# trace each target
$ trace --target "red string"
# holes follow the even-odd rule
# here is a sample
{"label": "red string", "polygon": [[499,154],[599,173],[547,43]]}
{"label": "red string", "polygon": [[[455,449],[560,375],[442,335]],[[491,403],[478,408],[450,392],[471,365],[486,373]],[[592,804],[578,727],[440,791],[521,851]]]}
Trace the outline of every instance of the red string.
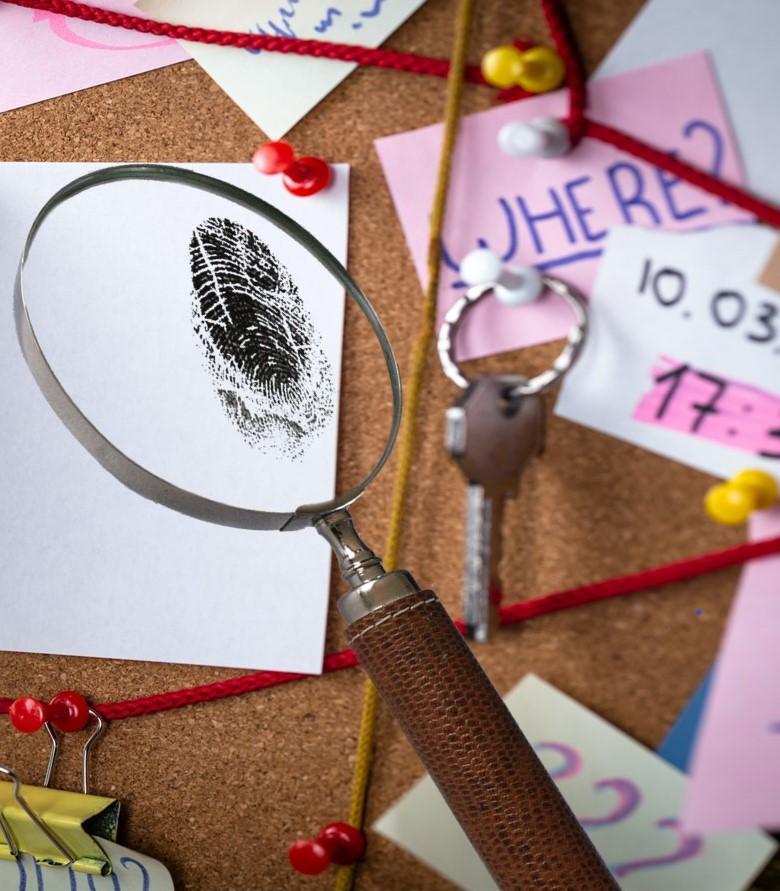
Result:
{"label": "red string", "polygon": [[[500,625],[509,625],[561,610],[666,585],[745,563],[750,560],[780,553],[780,536],[709,553],[656,567],[640,572],[608,579],[499,608]],[[96,709],[108,720],[124,719],[245,694],[313,676],[284,672],[263,671],[226,680],[145,697],[98,705]],[[327,654],[323,664],[323,673],[329,673],[357,666],[357,658],[351,649]],[[0,713],[7,713],[13,700],[0,698]],[[463,624],[458,620],[458,627],[463,631]]]}
{"label": "red string", "polygon": [[[336,43],[190,27],[145,19],[66,0],[1,0],[14,5],[56,13],[117,27],[197,42],[319,57],[446,78],[449,70],[449,61],[408,53]],[[569,109],[567,120],[573,146],[584,136],[598,139],[668,172],[755,215],[762,222],[780,229],[780,208],[703,171],[612,127],[585,118],[586,86],[582,67],[568,23],[559,0],[540,0],[555,48],[566,63]],[[485,84],[478,66],[471,65],[467,68],[466,79],[473,83]],[[513,89],[499,93],[499,99],[528,98],[523,91]]]}
{"label": "red string", "polygon": [[542,10],[556,50],[565,64],[569,103],[569,112],[566,121],[569,130],[571,145],[576,146],[584,135],[585,121],[585,112],[587,97],[584,71],[574,38],[567,18],[559,0],[541,0]]}
{"label": "red string", "polygon": [[780,228],[780,208],[743,189],[723,181],[712,175],[656,148],[645,143],[633,136],[610,126],[587,119],[585,123],[585,135],[611,145],[655,166],[663,169],[701,189],[727,201],[747,211],[773,227]]}
{"label": "red string", "polygon": [[[178,25],[120,13],[68,0],[5,0],[13,5],[60,14],[79,19],[154,35],[200,43],[254,50],[303,55],[355,63],[362,66],[377,67],[447,78],[450,66],[449,60],[430,57],[386,49],[308,39],[303,39]],[[469,65],[465,73],[466,80],[472,83],[485,84],[479,66]]]}

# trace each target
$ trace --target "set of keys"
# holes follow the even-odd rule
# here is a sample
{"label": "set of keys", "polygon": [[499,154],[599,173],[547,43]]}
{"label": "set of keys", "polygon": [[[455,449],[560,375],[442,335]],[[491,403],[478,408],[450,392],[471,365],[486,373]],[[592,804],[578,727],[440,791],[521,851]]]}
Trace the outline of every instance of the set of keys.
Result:
{"label": "set of keys", "polygon": [[503,509],[505,500],[517,495],[521,476],[527,464],[544,450],[545,414],[541,393],[557,382],[575,362],[584,344],[587,328],[587,315],[583,298],[560,280],[544,276],[543,285],[565,299],[574,312],[575,321],[562,351],[549,369],[530,379],[519,376],[489,376],[468,380],[454,357],[455,337],[466,313],[478,302],[494,292],[491,284],[479,285],[468,290],[448,312],[439,331],[438,349],[443,371],[463,392],[446,414],[445,446],[462,471],[467,482],[465,546],[463,593],[463,616],[468,638],[478,642],[487,641],[495,621],[500,593],[499,568],[501,554]]}

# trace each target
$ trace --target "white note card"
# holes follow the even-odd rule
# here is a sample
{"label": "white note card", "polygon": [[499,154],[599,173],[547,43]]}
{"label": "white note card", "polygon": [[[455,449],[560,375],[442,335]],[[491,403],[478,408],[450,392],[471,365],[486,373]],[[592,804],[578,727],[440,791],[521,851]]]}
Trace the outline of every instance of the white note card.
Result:
{"label": "white note card", "polygon": [[757,282],[778,237],[772,229],[750,225],[735,225],[682,234],[619,226],[611,231],[590,300],[591,325],[582,357],[565,379],[554,411],[562,416],[715,475],[727,477],[747,467],[758,467],[776,475],[780,472],[780,293]]}
{"label": "white note card", "polygon": [[163,864],[147,856],[110,841],[100,839],[99,843],[111,861],[113,869],[112,875],[106,877],[87,875],[74,870],[41,866],[29,855],[24,855],[17,861],[0,860],[0,887],[5,891],[58,891],[174,891],[174,885],[170,874]]}
{"label": "white note card", "polygon": [[[113,183],[78,194],[53,212],[34,242],[24,280],[30,316],[49,363],[82,412],[128,457],[179,487],[233,506],[283,512],[334,494],[344,299],[343,290],[306,250],[258,214],[209,193],[179,185],[134,180]],[[2,369],[0,447],[5,472],[0,476],[0,614],[0,649],[315,673],[321,671],[329,588],[330,550],[313,530],[281,533],[227,528],[184,516],[130,492],[84,450],[46,402],[21,354],[14,326],[12,299],[15,273],[27,230],[42,204],[64,184],[103,165],[54,163],[0,163],[0,268],[5,310],[0,319]],[[335,164],[332,187],[304,200],[287,194],[278,178],[260,176],[249,163],[186,165],[246,189],[293,217],[345,263],[348,225],[348,167]]]}
{"label": "white note card", "polygon": [[[624,891],[742,891],[777,849],[773,840],[760,832],[732,833],[703,837],[681,832],[678,817],[685,779],[681,772],[559,690],[534,675],[527,675],[505,698],[509,708]],[[425,776],[374,824],[375,829],[466,891],[496,891],[496,887],[431,779]]]}
{"label": "white note card", "polygon": [[[220,4],[209,0],[140,0],[135,5],[152,18],[190,25],[281,37],[300,38],[377,47],[423,4],[424,0],[345,0],[284,0],[224,0]],[[273,140],[279,139],[351,73],[356,64],[290,54],[253,51],[183,41],[179,42],[246,114]]]}

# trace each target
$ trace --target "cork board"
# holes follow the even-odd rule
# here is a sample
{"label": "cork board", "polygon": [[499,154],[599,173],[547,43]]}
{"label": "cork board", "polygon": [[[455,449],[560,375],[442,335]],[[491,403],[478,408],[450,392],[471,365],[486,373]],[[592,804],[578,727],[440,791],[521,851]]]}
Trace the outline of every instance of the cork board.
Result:
{"label": "cork board", "polygon": [[[361,702],[362,675],[353,669],[229,700],[114,724],[95,758],[93,789],[124,801],[123,842],[167,862],[181,891],[267,891],[330,888],[334,874],[306,880],[290,871],[285,856],[288,843],[346,815]],[[528,469],[521,497],[507,508],[504,577],[508,599],[522,599],[737,543],[744,534],[708,522],[699,504],[710,479],[703,474],[551,416],[545,457]],[[532,670],[651,747],[657,744],[713,659],[739,571],[733,570],[655,591],[545,617],[505,630],[477,653],[501,692]],[[0,115],[0,159],[68,161],[246,161],[263,136],[193,61]],[[377,305],[405,368],[421,292],[372,144],[374,138],[439,121],[446,87],[440,80],[377,70],[358,70],[295,128],[289,138],[305,152],[353,164],[349,268]],[[433,586],[454,614],[459,613],[463,500],[463,482],[442,448],[443,413],[455,394],[433,361],[430,366],[402,560],[423,586]],[[0,696],[50,695],[63,688],[80,689],[97,702],[149,694],[229,677],[237,672],[192,667],[0,653]],[[351,306],[347,312],[341,425],[340,474],[373,451],[384,422],[372,396],[382,368],[371,341],[354,336],[359,321]],[[369,821],[384,811],[423,771],[388,714],[381,713]],[[370,856],[357,881],[361,891],[445,891],[453,886],[379,838],[371,837]],[[640,0],[569,0],[570,14],[589,69],[594,67],[642,4]],[[536,3],[508,5],[498,0],[482,0],[469,52],[471,59],[515,34],[546,35]],[[430,0],[389,42],[396,49],[448,56],[455,0]],[[354,511],[363,534],[379,549],[386,535],[393,465]],[[27,778],[43,776],[45,739],[22,738],[0,721],[0,753]],[[479,370],[542,370],[560,345],[550,344],[480,362]],[[465,111],[487,108],[492,99],[486,90],[467,88]],[[338,617],[331,608],[327,650],[345,646]],[[74,753],[63,760],[61,776],[77,778]],[[342,587],[334,575],[332,603]]]}

